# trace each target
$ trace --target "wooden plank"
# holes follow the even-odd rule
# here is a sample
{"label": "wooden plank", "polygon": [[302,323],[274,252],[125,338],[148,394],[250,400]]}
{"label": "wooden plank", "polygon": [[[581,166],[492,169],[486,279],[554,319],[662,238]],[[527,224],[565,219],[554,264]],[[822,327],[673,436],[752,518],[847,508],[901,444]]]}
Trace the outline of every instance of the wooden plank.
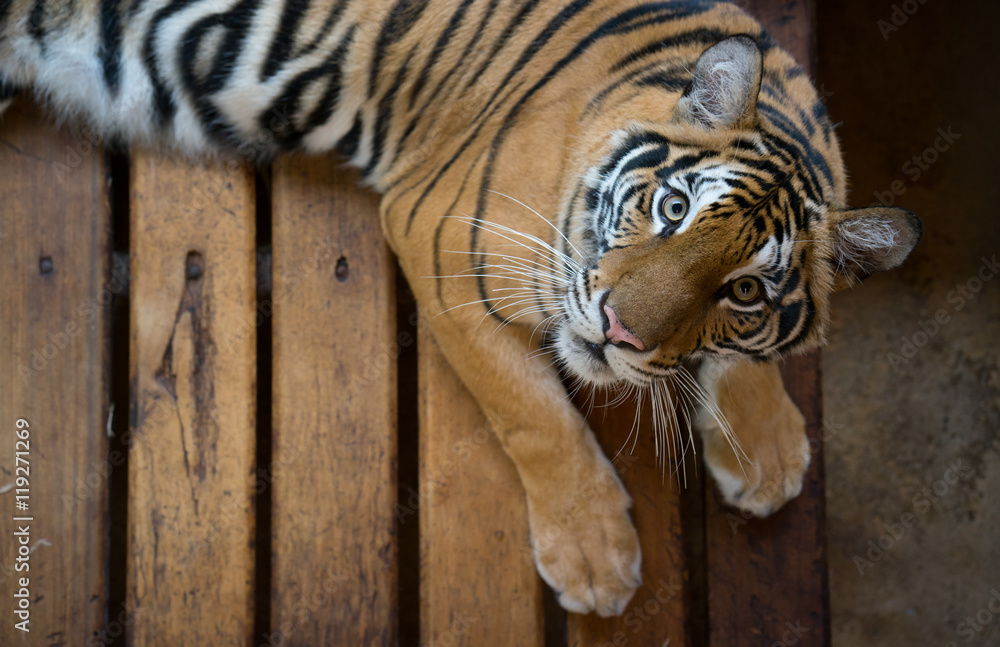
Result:
{"label": "wooden plank", "polygon": [[397,552],[393,509],[396,499],[396,379],[395,262],[380,234],[376,196],[357,187],[357,174],[345,172],[334,159],[286,158],[277,160],[273,174],[273,474],[271,644],[292,645],[393,645],[397,639]]}
{"label": "wooden plank", "polygon": [[419,509],[421,537],[421,644],[454,646],[509,645],[540,647],[544,644],[544,617],[541,580],[536,574],[529,547],[527,504],[517,472],[491,430],[482,411],[445,359],[423,321],[419,350],[420,430],[420,488],[397,507],[403,524]]}
{"label": "wooden plank", "polygon": [[811,463],[801,495],[766,520],[755,519],[721,506],[713,487],[706,488],[706,532],[709,603],[709,645],[727,646],[786,644],[825,646],[830,645],[823,474],[820,377],[818,356],[810,355],[789,360],[782,371],[788,391],[806,419],[811,451]]}
{"label": "wooden plank", "polygon": [[[674,465],[663,466],[657,459],[649,404],[647,400],[643,409],[638,412],[640,424],[636,425],[636,404],[630,402],[611,407],[594,407],[588,418],[606,455],[610,458],[634,502],[632,516],[638,531],[643,558],[642,571],[643,582],[621,617],[601,618],[594,614],[584,615],[568,614],[569,643],[572,647],[613,646],[687,647],[690,643],[689,586],[682,523],[682,488],[685,484],[685,477],[678,483]],[[577,402],[582,410],[588,411],[590,398],[578,395]],[[601,403],[604,395],[596,395],[596,402]],[[698,478],[692,471],[686,478]],[[638,434],[637,438],[628,436],[630,432]]]}
{"label": "wooden plank", "polygon": [[[811,451],[811,463],[801,495],[767,520],[751,520],[720,506],[713,486],[706,487],[706,514],[707,582],[709,594],[709,644],[730,647],[773,644],[830,645],[823,469],[821,375],[819,353],[790,359],[782,368],[786,388],[806,418]],[[750,0],[744,6],[810,73],[813,68],[813,4],[808,0],[774,1]]]}
{"label": "wooden plank", "polygon": [[[0,503],[0,537],[5,548],[0,558],[1,645],[67,644],[103,632],[106,605],[107,531],[107,483],[114,466],[109,460],[106,427],[109,410],[109,306],[112,295],[125,286],[111,281],[109,239],[110,223],[106,172],[100,140],[92,133],[57,131],[33,104],[19,100],[0,121],[0,275],[0,405]],[[27,448],[27,510],[17,511],[15,498],[23,484],[15,470],[16,420],[26,420]],[[17,630],[14,610],[21,599],[29,600],[29,632]],[[27,525],[30,556],[18,563],[20,538],[13,533]],[[21,578],[26,578],[28,596],[20,599]],[[14,516],[32,517],[32,521],[13,521]]]}
{"label": "wooden plank", "polygon": [[128,598],[136,616],[127,633],[128,645],[191,644],[250,644],[253,634],[255,407],[255,226],[253,174],[246,168],[200,167],[175,158],[166,159],[138,150],[131,159],[131,409],[130,413]]}

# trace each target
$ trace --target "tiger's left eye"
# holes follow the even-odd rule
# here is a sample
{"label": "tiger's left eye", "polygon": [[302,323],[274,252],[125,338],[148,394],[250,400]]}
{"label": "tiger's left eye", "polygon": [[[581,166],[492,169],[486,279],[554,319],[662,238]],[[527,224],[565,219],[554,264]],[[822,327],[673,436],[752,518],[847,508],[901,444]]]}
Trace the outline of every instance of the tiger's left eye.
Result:
{"label": "tiger's left eye", "polygon": [[758,301],[762,295],[762,288],[759,281],[752,277],[743,277],[736,280],[732,283],[732,289],[734,297],[742,303],[749,304]]}
{"label": "tiger's left eye", "polygon": [[687,199],[682,195],[670,193],[665,196],[661,201],[659,208],[662,215],[669,221],[675,223],[680,222],[684,218],[688,211],[689,205]]}

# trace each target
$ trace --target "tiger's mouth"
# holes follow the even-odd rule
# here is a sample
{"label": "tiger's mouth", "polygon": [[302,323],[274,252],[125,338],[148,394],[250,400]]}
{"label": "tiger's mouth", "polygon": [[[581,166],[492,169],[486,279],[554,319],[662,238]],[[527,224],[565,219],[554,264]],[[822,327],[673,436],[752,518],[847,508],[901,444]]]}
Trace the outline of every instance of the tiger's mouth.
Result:
{"label": "tiger's mouth", "polygon": [[647,363],[655,357],[655,348],[640,351],[626,344],[617,344],[607,337],[575,329],[572,322],[566,320],[556,332],[555,347],[562,364],[573,375],[595,386],[608,386],[629,383],[638,386],[647,386],[651,381],[668,377],[680,367],[658,367],[654,370]]}

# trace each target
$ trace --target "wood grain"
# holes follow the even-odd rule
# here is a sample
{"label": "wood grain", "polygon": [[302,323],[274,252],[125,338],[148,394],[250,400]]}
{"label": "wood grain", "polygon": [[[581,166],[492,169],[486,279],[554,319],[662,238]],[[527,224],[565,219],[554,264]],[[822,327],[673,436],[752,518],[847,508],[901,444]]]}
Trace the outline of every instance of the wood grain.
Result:
{"label": "wood grain", "polygon": [[419,345],[420,437],[420,488],[398,506],[402,523],[413,520],[418,509],[421,533],[421,644],[478,647],[485,645],[516,645],[520,647],[539,647],[544,644],[542,589],[529,551],[527,502],[514,465],[504,453],[476,402],[444,359],[424,321]]}
{"label": "wood grain", "polygon": [[789,360],[782,371],[787,389],[806,418],[812,453],[811,463],[801,495],[769,518],[761,520],[749,517],[721,505],[714,488],[706,488],[706,509],[709,605],[709,644],[722,646],[767,645],[794,640],[796,645],[825,646],[830,645],[822,447],[820,374],[818,356],[810,355]]}
{"label": "wood grain", "polygon": [[397,639],[398,616],[394,503],[396,499],[396,379],[395,262],[380,234],[375,195],[357,187],[357,175],[340,169],[336,160],[286,157],[276,162],[273,173],[273,399],[272,642],[284,645],[394,645]]}
{"label": "wood grain", "polygon": [[255,407],[255,227],[253,175],[248,168],[201,167],[139,151],[133,154],[131,172],[131,408],[128,511],[129,529],[128,600],[135,616],[126,634],[129,645],[194,644],[248,645],[253,632]]}
{"label": "wood grain", "polygon": [[[113,291],[123,287],[111,281],[106,169],[99,139],[88,133],[57,131],[35,106],[19,100],[0,122],[0,318],[0,424],[3,439],[0,443],[0,542],[4,547],[0,560],[0,645],[77,644],[103,631],[106,602],[107,528],[107,482],[111,470],[105,429],[109,411],[109,304]],[[19,513],[15,508],[15,420],[25,418],[29,424],[29,510]],[[13,514],[31,515],[29,570],[15,571],[17,547]],[[14,598],[21,577],[29,577],[30,633],[15,629]]]}
{"label": "wood grain", "polygon": [[[709,595],[709,645],[726,646],[786,644],[828,646],[830,640],[823,467],[821,368],[819,352],[787,361],[782,370],[786,388],[806,418],[811,451],[811,463],[801,495],[766,520],[749,519],[720,505],[714,486],[706,487],[706,514],[707,583]],[[808,0],[775,1],[751,0],[744,5],[799,62],[810,74],[813,68],[813,6]]]}
{"label": "wood grain", "polygon": [[[639,535],[643,558],[642,569],[643,583],[620,617],[602,618],[595,615],[568,614],[569,643],[571,647],[612,646],[638,646],[661,647],[669,642],[670,647],[686,647],[691,644],[689,616],[689,585],[683,533],[682,502],[683,473],[679,485],[673,465],[663,466],[657,459],[648,400],[643,410],[639,412],[639,424],[633,427],[637,416],[635,404],[629,402],[613,407],[599,406],[592,408],[588,419],[605,453],[612,461],[634,503],[632,514]],[[590,399],[578,395],[577,402],[582,410],[588,411]],[[606,402],[604,395],[596,395],[596,403]],[[698,478],[692,470],[687,479]]]}

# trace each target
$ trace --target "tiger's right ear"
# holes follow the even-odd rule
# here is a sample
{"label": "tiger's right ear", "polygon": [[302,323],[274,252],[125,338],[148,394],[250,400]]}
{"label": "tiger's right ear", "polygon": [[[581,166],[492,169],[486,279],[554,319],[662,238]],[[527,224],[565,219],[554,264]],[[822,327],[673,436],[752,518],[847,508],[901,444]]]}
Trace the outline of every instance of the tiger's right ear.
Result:
{"label": "tiger's right ear", "polygon": [[728,38],[712,46],[701,55],[695,67],[694,77],[677,104],[673,118],[674,122],[695,124],[710,129],[751,127],[756,118],[756,105],[761,85],[762,71],[762,54],[756,41],[748,35],[736,35]]}
{"label": "tiger's right ear", "polygon": [[892,269],[900,265],[914,249],[923,234],[922,222],[916,214],[900,208],[871,207],[831,213],[830,219],[831,247],[832,256],[830,260],[834,268],[834,291],[847,288],[875,273]]}

